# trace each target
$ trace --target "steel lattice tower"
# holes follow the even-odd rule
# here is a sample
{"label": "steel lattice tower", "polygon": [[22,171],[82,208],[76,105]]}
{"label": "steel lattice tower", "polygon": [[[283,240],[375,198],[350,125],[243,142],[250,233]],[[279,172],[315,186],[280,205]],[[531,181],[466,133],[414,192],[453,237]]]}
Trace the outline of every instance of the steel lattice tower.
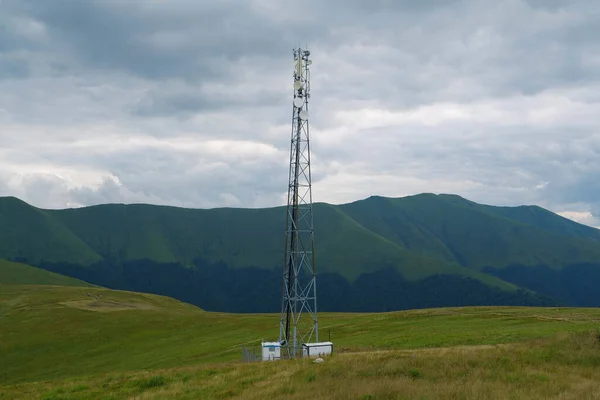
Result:
{"label": "steel lattice tower", "polygon": [[308,112],[308,101],[310,97],[310,74],[309,67],[311,63],[309,51],[299,48],[294,50],[294,88],[288,195],[286,214],[285,246],[282,287],[282,301],[279,342],[282,346],[282,357],[295,358],[298,351],[302,355],[302,344],[314,340],[318,342],[317,302],[314,251],[314,242],[310,155]]}

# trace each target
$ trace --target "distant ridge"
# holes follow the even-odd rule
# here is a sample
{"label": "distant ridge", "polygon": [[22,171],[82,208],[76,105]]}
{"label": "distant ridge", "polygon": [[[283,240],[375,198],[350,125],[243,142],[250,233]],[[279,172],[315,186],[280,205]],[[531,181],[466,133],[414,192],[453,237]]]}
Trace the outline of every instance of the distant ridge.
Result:
{"label": "distant ridge", "polygon": [[[424,193],[400,198],[377,196],[339,205],[320,203],[314,205],[317,267],[322,305],[327,310],[366,308],[371,311],[429,306],[496,304],[579,304],[577,293],[589,293],[584,283],[600,269],[600,231],[564,218],[537,206],[502,207],[479,204],[456,195]],[[277,309],[285,216],[283,207],[256,209],[232,208],[197,209],[143,204],[110,204],[60,210],[46,210],[33,207],[13,197],[2,197],[0,201],[0,258],[19,261],[112,288],[138,290],[169,295],[198,305],[205,309],[257,311]],[[600,297],[586,296],[585,304],[600,303]],[[355,299],[343,303],[342,298]],[[583,269],[587,278],[580,278]]]}

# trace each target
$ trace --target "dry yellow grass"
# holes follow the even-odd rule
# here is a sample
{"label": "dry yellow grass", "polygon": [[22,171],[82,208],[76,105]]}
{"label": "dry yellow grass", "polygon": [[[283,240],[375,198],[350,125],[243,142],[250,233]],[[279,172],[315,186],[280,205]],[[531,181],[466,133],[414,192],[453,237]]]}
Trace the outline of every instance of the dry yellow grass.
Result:
{"label": "dry yellow grass", "polygon": [[132,400],[169,399],[243,399],[247,400],[270,399],[455,399],[600,399],[600,338],[597,332],[558,335],[552,338],[517,344],[480,346],[466,346],[416,350],[395,350],[334,354],[321,365],[306,360],[246,363],[233,362],[193,367],[166,369],[126,374],[111,374],[83,379],[32,383],[6,387],[0,399],[127,399]]}

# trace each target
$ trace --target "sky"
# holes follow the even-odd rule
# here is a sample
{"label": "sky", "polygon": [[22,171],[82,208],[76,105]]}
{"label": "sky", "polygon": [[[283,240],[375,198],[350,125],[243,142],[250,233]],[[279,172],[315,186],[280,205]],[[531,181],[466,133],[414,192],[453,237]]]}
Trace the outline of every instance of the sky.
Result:
{"label": "sky", "polygon": [[286,202],[293,93],[293,48],[302,45],[312,51],[310,120],[313,200],[341,204],[375,195],[397,197],[422,193],[454,193],[477,202],[496,205],[536,204],[590,226],[600,226],[600,4],[595,0],[455,0],[306,0],[299,3],[285,0],[101,0],[0,0],[0,196],[13,195],[41,208],[77,207],[105,203],[149,203],[199,208],[278,206]]}

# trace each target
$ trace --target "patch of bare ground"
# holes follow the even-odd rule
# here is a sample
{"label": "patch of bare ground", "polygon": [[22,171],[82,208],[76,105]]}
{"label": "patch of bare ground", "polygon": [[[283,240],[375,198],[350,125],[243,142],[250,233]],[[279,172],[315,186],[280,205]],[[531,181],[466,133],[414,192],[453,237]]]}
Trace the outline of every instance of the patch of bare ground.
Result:
{"label": "patch of bare ground", "polygon": [[58,303],[60,304],[69,307],[98,312],[108,312],[132,310],[155,310],[157,307],[148,303],[136,302],[130,302],[116,301],[107,299],[103,299],[101,295],[92,293],[82,293],[89,299],[74,300]]}

